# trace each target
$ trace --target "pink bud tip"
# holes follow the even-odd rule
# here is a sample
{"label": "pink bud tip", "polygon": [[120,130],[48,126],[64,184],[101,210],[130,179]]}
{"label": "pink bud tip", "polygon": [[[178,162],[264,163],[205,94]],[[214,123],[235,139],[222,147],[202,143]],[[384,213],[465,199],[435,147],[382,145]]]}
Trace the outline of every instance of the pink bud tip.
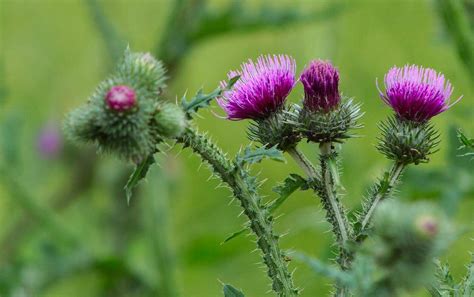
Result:
{"label": "pink bud tip", "polygon": [[109,108],[116,111],[125,111],[130,109],[135,106],[136,102],[136,95],[134,90],[128,86],[124,85],[119,85],[117,86],[113,86],[108,92],[105,99]]}
{"label": "pink bud tip", "polygon": [[434,217],[426,215],[419,218],[416,222],[417,227],[420,232],[426,236],[431,237],[437,235],[439,227],[438,229],[438,223]]}

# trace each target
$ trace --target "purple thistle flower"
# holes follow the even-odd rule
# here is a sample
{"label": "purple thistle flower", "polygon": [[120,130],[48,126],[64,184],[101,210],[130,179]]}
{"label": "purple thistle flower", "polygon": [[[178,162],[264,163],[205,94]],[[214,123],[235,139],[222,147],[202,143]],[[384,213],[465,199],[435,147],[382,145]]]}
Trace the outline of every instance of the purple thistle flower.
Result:
{"label": "purple thistle flower", "polygon": [[453,89],[451,83],[445,79],[444,75],[432,69],[414,65],[407,65],[402,68],[393,67],[389,70],[384,79],[386,91],[384,94],[378,87],[381,98],[384,102],[392,107],[399,117],[406,120],[417,122],[424,122],[430,119],[434,116],[448,109],[463,97],[462,96],[455,102],[449,105],[450,99]]}
{"label": "purple thistle flower", "polygon": [[338,87],[339,81],[339,75],[338,70],[329,62],[320,60],[316,60],[311,62],[309,66],[302,72],[300,79],[304,87],[305,98],[303,103],[304,107],[312,111],[323,111],[327,112],[339,105],[340,101],[340,96]]}
{"label": "purple thistle flower", "polygon": [[128,110],[133,107],[136,103],[136,96],[135,91],[131,88],[125,85],[118,85],[110,88],[106,95],[105,99],[108,107],[115,111],[124,111]]}
{"label": "purple thistle flower", "polygon": [[59,127],[53,124],[48,124],[42,128],[38,135],[37,142],[37,149],[41,156],[48,159],[54,158],[59,155],[62,149],[62,138]]}
{"label": "purple thistle flower", "polygon": [[[240,78],[236,83],[232,89],[223,93],[222,97],[218,99],[218,103],[227,114],[227,118],[232,120],[253,119],[264,119],[274,112],[282,108],[287,97],[295,84],[295,73],[296,65],[295,61],[292,57],[285,55],[266,55],[258,58],[256,63],[249,59],[248,62],[241,64],[241,70],[228,72],[229,79],[240,74]],[[226,82],[222,80],[221,85],[222,89],[226,87]]]}

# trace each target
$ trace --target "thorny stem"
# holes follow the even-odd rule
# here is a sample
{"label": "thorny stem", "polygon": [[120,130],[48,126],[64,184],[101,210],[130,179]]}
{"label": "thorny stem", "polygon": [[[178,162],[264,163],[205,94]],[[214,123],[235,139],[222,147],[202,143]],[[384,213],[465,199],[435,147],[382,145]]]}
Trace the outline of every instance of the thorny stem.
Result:
{"label": "thorny stem", "polygon": [[329,162],[333,162],[335,157],[332,153],[331,149],[332,143],[323,143],[320,145],[321,153],[321,166],[322,188],[320,192],[322,200],[328,214],[328,220],[333,224],[333,228],[340,247],[343,247],[349,239],[349,225],[341,204],[340,203],[337,197],[336,188],[334,182],[335,177],[333,175],[331,171]]}
{"label": "thorny stem", "polygon": [[307,158],[304,154],[295,147],[295,148],[288,149],[287,152],[303,170],[309,178],[314,179],[318,179],[318,173],[316,169],[312,163]]}
{"label": "thorny stem", "polygon": [[279,237],[273,231],[271,219],[266,208],[262,206],[261,199],[257,192],[255,180],[249,176],[248,172],[242,168],[236,165],[227,158],[220,148],[213,143],[207,138],[191,128],[187,128],[183,136],[178,139],[185,147],[189,147],[211,166],[213,170],[232,190],[233,194],[239,201],[244,210],[244,214],[249,218],[249,224],[251,229],[257,238],[257,244],[263,255],[263,260],[268,269],[268,275],[272,280],[272,287],[279,297],[290,297],[298,295],[298,291],[294,286],[291,275],[288,269],[284,254],[280,249],[278,241]]}
{"label": "thorny stem", "polygon": [[[322,177],[320,189],[318,191],[325,209],[326,209],[328,221],[333,225],[333,231],[336,236],[339,248],[338,262],[342,270],[346,270],[349,268],[350,258],[350,254],[346,249],[347,243],[352,233],[344,209],[337,196],[335,181],[339,178],[333,175],[336,174],[335,170],[330,169],[336,165],[330,163],[335,163],[336,154],[333,151],[331,142],[321,143],[320,146],[321,177]],[[335,296],[340,297],[348,296],[349,292],[346,287],[338,283],[335,284],[336,289]]]}
{"label": "thorny stem", "polygon": [[368,227],[375,211],[379,203],[390,195],[396,183],[399,179],[402,172],[406,165],[398,162],[394,164],[387,177],[385,178],[377,185],[373,194],[369,199],[369,203],[367,207],[364,207],[364,212],[361,217],[361,224],[359,234],[363,234]]}

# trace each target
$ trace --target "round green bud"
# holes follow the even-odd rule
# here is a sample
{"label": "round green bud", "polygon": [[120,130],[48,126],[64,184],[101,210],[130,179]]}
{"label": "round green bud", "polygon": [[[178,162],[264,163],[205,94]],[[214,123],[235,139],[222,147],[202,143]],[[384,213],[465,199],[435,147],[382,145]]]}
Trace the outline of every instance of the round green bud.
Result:
{"label": "round green bud", "polygon": [[162,136],[168,138],[175,138],[180,136],[184,131],[187,125],[187,121],[186,116],[184,112],[180,107],[175,104],[168,103],[164,103],[158,107],[158,110],[155,116],[156,125],[158,133]]}

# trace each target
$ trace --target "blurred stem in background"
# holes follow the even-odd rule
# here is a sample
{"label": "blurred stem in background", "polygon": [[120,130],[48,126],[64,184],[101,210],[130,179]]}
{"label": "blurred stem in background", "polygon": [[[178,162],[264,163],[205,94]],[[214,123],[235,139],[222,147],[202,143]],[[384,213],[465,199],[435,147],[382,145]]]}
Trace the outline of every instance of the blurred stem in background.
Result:
{"label": "blurred stem in background", "polygon": [[172,245],[173,239],[171,235],[171,221],[170,200],[173,195],[173,174],[173,170],[170,165],[173,160],[161,157],[159,163],[163,163],[162,166],[155,166],[148,178],[153,179],[154,182],[147,185],[144,195],[149,198],[144,203],[148,221],[146,229],[154,251],[154,264],[158,273],[159,282],[158,287],[159,296],[178,297],[176,275],[176,259]]}
{"label": "blurred stem in background", "polygon": [[332,18],[340,13],[343,7],[340,1],[333,1],[320,10],[315,11],[303,12],[295,6],[280,8],[273,7],[275,2],[265,1],[256,13],[250,13],[245,7],[246,0],[233,0],[226,8],[219,10],[209,9],[207,0],[175,0],[168,19],[163,36],[155,48],[155,55],[164,62],[172,76],[180,61],[195,45],[204,40],[232,32],[250,32],[270,28],[274,28],[296,23],[322,21]]}
{"label": "blurred stem in background", "polygon": [[474,81],[474,33],[470,24],[469,19],[467,14],[467,10],[462,1],[458,0],[437,0],[438,9],[447,30],[454,42],[459,56],[470,76],[472,81]]}

